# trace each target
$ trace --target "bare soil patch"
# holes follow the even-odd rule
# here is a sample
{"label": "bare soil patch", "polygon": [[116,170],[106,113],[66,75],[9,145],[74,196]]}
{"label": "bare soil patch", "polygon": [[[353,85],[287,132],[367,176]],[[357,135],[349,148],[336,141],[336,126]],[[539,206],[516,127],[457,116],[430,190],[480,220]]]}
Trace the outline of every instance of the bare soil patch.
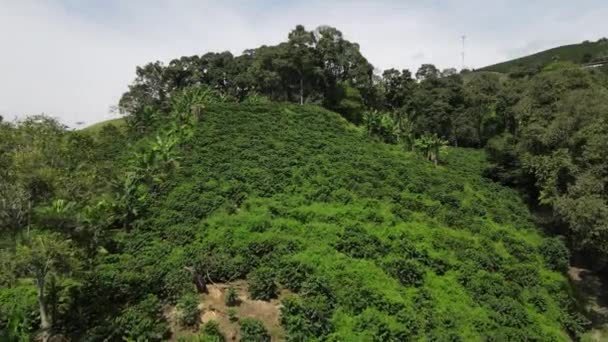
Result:
{"label": "bare soil patch", "polygon": [[[284,341],[284,333],[280,323],[280,300],[286,296],[292,294],[288,291],[282,291],[277,299],[273,299],[269,301],[256,300],[250,299],[247,289],[247,283],[244,281],[236,281],[229,283],[218,283],[208,285],[209,293],[200,295],[200,302],[199,307],[201,310],[200,325],[202,326],[207,322],[213,320],[217,322],[227,341],[240,341],[240,336],[239,321],[245,318],[255,318],[261,321],[269,332],[273,341]],[[172,341],[177,341],[179,337],[191,336],[197,334],[197,331],[189,331],[179,326],[178,320],[179,314],[174,307],[170,307],[165,310],[165,315],[170,323],[173,335]],[[225,297],[230,287],[232,287],[237,291],[240,304],[230,307],[225,304]],[[236,320],[232,322],[229,315],[229,309],[234,309]]]}

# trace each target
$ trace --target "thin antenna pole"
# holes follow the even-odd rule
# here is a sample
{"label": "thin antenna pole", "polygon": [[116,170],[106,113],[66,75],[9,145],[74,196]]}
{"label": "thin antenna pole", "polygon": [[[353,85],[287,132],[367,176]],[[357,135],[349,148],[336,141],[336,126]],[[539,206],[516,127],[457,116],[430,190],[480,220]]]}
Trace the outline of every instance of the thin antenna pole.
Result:
{"label": "thin antenna pole", "polygon": [[461,64],[461,69],[462,71],[465,67],[465,44],[466,36],[464,35],[461,36],[462,42],[462,51],[461,55],[462,59]]}

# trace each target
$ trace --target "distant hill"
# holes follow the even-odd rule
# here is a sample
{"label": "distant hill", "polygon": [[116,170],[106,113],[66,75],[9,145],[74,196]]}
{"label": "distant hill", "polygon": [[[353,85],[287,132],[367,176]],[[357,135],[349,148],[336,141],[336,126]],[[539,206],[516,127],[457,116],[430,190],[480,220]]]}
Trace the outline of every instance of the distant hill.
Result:
{"label": "distant hill", "polygon": [[124,119],[125,118],[115,118],[117,119],[112,119],[96,123],[86,127],[82,128],[81,131],[93,134],[95,134],[100,131],[103,127],[110,124],[114,125],[118,128],[126,127],[126,123]]}
{"label": "distant hill", "polygon": [[483,71],[490,71],[504,73],[509,73],[520,69],[540,67],[541,68],[551,63],[556,59],[560,61],[566,61],[581,65],[600,60],[608,60],[608,39],[603,38],[595,42],[585,42],[578,44],[566,45],[554,48],[523,57],[477,69]]}

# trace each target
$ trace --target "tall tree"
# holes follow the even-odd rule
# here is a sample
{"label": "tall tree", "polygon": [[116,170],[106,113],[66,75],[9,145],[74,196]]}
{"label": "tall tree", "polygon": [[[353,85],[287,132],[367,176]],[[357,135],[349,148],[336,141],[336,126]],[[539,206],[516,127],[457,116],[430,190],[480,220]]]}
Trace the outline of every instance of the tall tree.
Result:
{"label": "tall tree", "polygon": [[439,78],[438,77],[440,76],[440,72],[436,67],[435,65],[431,64],[422,64],[420,68],[417,70],[416,74],[416,78],[420,81]]}
{"label": "tall tree", "polygon": [[465,102],[465,109],[457,125],[457,129],[460,140],[467,145],[479,147],[484,146],[489,138],[497,134],[500,124],[496,113],[498,102],[498,96],[501,86],[498,76],[491,74],[481,73],[471,75],[470,79],[464,84],[463,91]]}
{"label": "tall tree", "polygon": [[293,68],[298,80],[299,88],[299,101],[300,105],[304,105],[305,91],[305,82],[310,83],[314,82],[315,76],[320,76],[320,68],[317,66],[320,64],[314,49],[315,38],[312,32],[307,32],[303,25],[298,25],[294,30],[289,33],[288,40],[288,47],[290,63]]}
{"label": "tall tree", "polygon": [[48,292],[48,286],[49,282],[56,282],[58,277],[65,275],[71,275],[74,271],[78,269],[79,262],[76,256],[77,251],[72,246],[70,241],[56,234],[51,233],[31,232],[24,241],[17,245],[14,256],[17,270],[20,276],[32,278],[37,290],[37,297],[40,317],[41,339],[45,342],[49,340],[53,333],[53,329],[54,319],[51,306],[56,304],[52,302]]}
{"label": "tall tree", "polygon": [[393,111],[405,107],[406,111],[410,107],[413,94],[415,87],[415,83],[409,70],[405,69],[401,71],[394,69],[388,69],[383,72],[382,77],[382,82],[384,87],[385,97],[385,106]]}

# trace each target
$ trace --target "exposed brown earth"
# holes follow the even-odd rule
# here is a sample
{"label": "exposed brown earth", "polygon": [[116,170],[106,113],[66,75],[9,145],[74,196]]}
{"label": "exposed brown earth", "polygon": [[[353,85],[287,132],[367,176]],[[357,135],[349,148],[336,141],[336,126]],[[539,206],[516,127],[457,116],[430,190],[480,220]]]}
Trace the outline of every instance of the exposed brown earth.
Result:
{"label": "exposed brown earth", "polygon": [[[217,322],[227,341],[240,341],[239,320],[246,318],[255,318],[261,321],[269,332],[273,341],[284,341],[284,333],[280,323],[280,300],[286,296],[291,294],[287,291],[282,291],[277,299],[268,301],[254,300],[249,297],[247,289],[247,284],[244,280],[230,283],[217,283],[208,285],[208,294],[204,294],[200,296],[201,301],[199,307],[201,311],[200,324],[201,326],[212,320]],[[178,319],[179,312],[174,307],[170,307],[165,310],[165,315],[170,323],[173,334],[172,341],[177,341],[179,337],[184,337],[196,335],[198,331],[186,330],[179,326]],[[229,287],[235,288],[239,297],[239,304],[235,306],[230,307],[225,304],[225,297]],[[229,309],[234,309],[236,321],[231,321],[229,315]]]}

